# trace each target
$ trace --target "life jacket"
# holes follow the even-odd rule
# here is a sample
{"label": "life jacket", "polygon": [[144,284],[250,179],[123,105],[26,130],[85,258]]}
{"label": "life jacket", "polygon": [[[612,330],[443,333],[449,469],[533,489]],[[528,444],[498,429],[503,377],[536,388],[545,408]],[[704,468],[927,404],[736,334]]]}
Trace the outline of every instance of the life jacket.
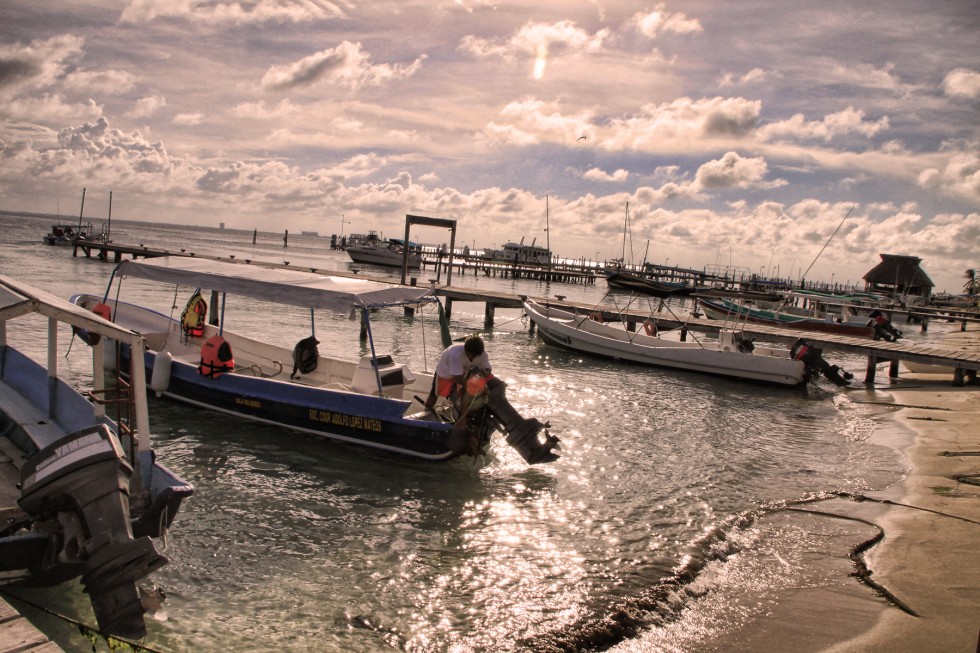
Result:
{"label": "life jacket", "polygon": [[199,337],[203,336],[205,327],[205,320],[207,313],[207,304],[203,297],[200,293],[195,293],[189,300],[184,310],[181,315],[181,323],[183,332],[186,337]]}
{"label": "life jacket", "polygon": [[100,302],[93,307],[93,312],[105,319],[112,322],[111,307],[104,303]]}
{"label": "life jacket", "polygon": [[793,360],[803,360],[809,352],[809,347],[804,339],[798,339],[791,348],[791,356]]}
{"label": "life jacket", "polygon": [[293,350],[293,358],[294,366],[290,378],[293,379],[299,378],[297,372],[304,374],[310,373],[316,369],[318,363],[319,353],[317,346],[320,342],[312,335],[299,341],[295,346]]}
{"label": "life jacket", "polygon": [[234,371],[234,360],[230,345],[222,336],[214,335],[205,341],[201,350],[201,360],[197,371],[205,377],[217,379],[224,373]]}

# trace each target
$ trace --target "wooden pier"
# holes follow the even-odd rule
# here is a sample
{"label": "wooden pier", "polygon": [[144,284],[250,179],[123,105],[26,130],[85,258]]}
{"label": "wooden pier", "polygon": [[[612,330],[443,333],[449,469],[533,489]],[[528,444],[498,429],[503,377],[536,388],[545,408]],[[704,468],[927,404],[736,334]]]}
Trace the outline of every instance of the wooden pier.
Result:
{"label": "wooden pier", "polygon": [[[901,341],[893,343],[817,332],[787,329],[746,322],[738,327],[746,334],[772,342],[791,344],[801,337],[826,351],[839,351],[868,357],[865,383],[874,383],[878,364],[889,363],[889,377],[897,377],[901,360],[946,368],[950,368],[955,386],[976,378],[980,368],[980,352],[920,346]],[[435,296],[444,297],[446,317],[450,319],[454,302],[484,303],[484,330],[492,331],[496,308],[522,308],[521,296],[510,293],[437,286],[437,279],[430,279]],[[110,255],[116,263],[127,255],[132,257],[189,256],[220,260],[224,257],[182,251],[174,252],[138,246],[79,242],[72,248],[75,257],[80,249],[87,258],[95,252],[100,260],[108,260]],[[558,300],[534,297],[535,301],[596,316],[606,321],[624,321],[628,330],[633,330],[650,316],[645,313],[621,313],[608,306],[565,302],[563,295],[556,295]],[[980,324],[980,319],[975,312],[927,308],[882,310],[895,318],[904,314],[908,322],[914,319],[942,320],[959,322],[963,331],[969,324]],[[469,266],[487,275],[510,275],[504,278],[527,278],[557,281],[563,277],[549,275],[555,271],[547,266],[533,266],[534,273],[545,276],[532,276],[532,267],[484,263],[473,264],[464,262],[455,265]],[[658,323],[665,328],[682,328],[682,339],[689,330],[716,334],[727,323],[703,318],[692,319],[682,322],[672,318],[659,318]],[[391,279],[293,265],[293,269],[328,272],[333,275],[371,279],[390,284]],[[264,266],[286,268],[288,264],[260,263]]]}

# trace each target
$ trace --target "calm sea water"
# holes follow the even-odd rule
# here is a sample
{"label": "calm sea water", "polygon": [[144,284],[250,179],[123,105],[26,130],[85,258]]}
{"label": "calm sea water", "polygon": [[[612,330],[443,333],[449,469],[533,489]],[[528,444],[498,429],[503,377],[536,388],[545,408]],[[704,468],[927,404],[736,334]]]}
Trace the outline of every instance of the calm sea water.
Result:
{"label": "calm sea water", "polygon": [[[786,585],[786,565],[804,566],[810,535],[744,525],[733,518],[773,501],[790,500],[825,490],[877,490],[896,481],[904,469],[899,454],[869,442],[876,424],[868,406],[853,401],[854,393],[822,383],[803,391],[772,388],[678,372],[629,366],[552,349],[529,335],[518,311],[498,311],[494,332],[485,335],[496,373],[508,381],[510,399],[523,414],[549,420],[562,441],[563,457],[553,465],[529,467],[497,436],[487,460],[431,464],[322,441],[153,399],[150,405],[154,445],[161,460],[195,485],[197,491],[178,517],[167,544],[170,564],[152,577],[168,594],[166,622],[149,621],[148,644],[169,651],[442,651],[573,650],[612,645],[637,650],[701,650],[746,619],[753,606],[708,608],[710,597],[760,593]],[[111,225],[114,242],[241,256],[337,270],[351,269],[345,253],[329,251],[329,239],[291,235],[286,249],[281,235],[246,232],[118,222]],[[51,221],[1,215],[0,272],[60,295],[103,291],[113,265],[71,256],[70,250],[40,244]],[[377,345],[420,369],[432,369],[440,348],[436,316],[375,315]],[[302,310],[274,316],[257,304],[228,305],[227,321],[235,329],[291,343],[310,329]],[[599,302],[606,284],[594,287],[507,281],[456,273],[454,285]],[[317,315],[317,334],[327,349],[354,360],[365,351],[357,336],[358,325],[341,316]],[[48,590],[20,590],[22,595],[86,623],[95,623],[87,598],[76,583]],[[175,290],[127,280],[121,296],[179,312],[192,289]],[[91,644],[70,627],[25,607],[25,612],[68,651],[92,651]],[[451,331],[456,338],[483,329],[483,305],[456,303]],[[595,624],[624,610],[638,617],[639,632],[599,631]],[[77,342],[64,373],[82,369],[82,346]],[[836,359],[858,373],[864,362]],[[435,273],[422,270],[420,284]]]}

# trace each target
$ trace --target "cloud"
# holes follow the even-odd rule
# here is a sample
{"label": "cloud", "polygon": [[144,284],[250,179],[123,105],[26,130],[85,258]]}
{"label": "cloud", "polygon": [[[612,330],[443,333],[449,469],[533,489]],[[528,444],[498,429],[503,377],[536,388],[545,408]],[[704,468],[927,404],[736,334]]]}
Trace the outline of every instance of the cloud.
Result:
{"label": "cloud", "polygon": [[203,120],[203,114],[199,113],[179,113],[172,120],[172,124],[179,126],[194,126],[200,124]]}
{"label": "cloud", "polygon": [[624,169],[618,169],[612,173],[608,173],[598,168],[591,168],[582,174],[582,178],[591,181],[614,182],[623,182],[629,177],[629,172]]}
{"label": "cloud", "polygon": [[546,141],[554,141],[569,144],[577,141],[578,137],[591,131],[590,124],[593,117],[588,111],[570,115],[562,114],[558,104],[530,98],[520,101],[515,101],[507,104],[500,113],[501,122],[494,121],[485,126],[478,139],[483,144],[493,146],[507,144],[524,146]]}
{"label": "cloud", "polygon": [[0,44],[0,99],[13,97],[22,92],[30,90],[41,89],[55,85],[64,77],[72,61],[81,56],[84,39],[66,34],[43,40],[34,40],[27,44]]}
{"label": "cloud", "polygon": [[946,95],[955,98],[963,98],[973,100],[980,99],[980,72],[963,68],[957,68],[948,73],[945,78],[943,84],[943,90]]}
{"label": "cloud", "polygon": [[672,13],[667,11],[665,3],[661,3],[652,11],[648,13],[636,13],[631,20],[639,32],[651,39],[666,33],[687,34],[704,31],[699,20],[688,18],[683,12]]}
{"label": "cloud", "polygon": [[919,186],[975,202],[980,201],[980,155],[976,151],[952,153],[949,157],[944,168],[927,168],[920,173],[917,181]]}
{"label": "cloud", "polygon": [[110,70],[100,71],[84,71],[74,72],[66,76],[64,80],[64,87],[73,92],[116,95],[128,92],[134,87],[138,77],[126,71],[116,70]]}
{"label": "cloud", "polygon": [[141,118],[148,117],[153,115],[167,104],[166,100],[163,96],[157,95],[140,98],[125,115],[130,118]]}
{"label": "cloud", "polygon": [[719,87],[742,86],[761,83],[774,76],[776,73],[759,68],[754,68],[747,73],[737,78],[731,73],[726,73],[719,82]]}
{"label": "cloud", "polygon": [[761,102],[737,97],[724,98],[718,97],[694,100],[685,96],[671,102],[658,105],[646,105],[634,116],[612,120],[601,141],[604,148],[650,151],[673,149],[679,146],[689,148],[691,138],[736,138],[749,134],[757,124],[761,109]]}
{"label": "cloud", "polygon": [[527,55],[537,57],[542,50],[546,53],[555,53],[563,50],[574,51],[599,51],[610,32],[604,29],[592,34],[577,26],[573,21],[564,20],[553,23],[544,23],[528,22],[506,40],[493,40],[467,35],[460,40],[458,49],[479,58],[497,57],[511,59],[519,55]]}
{"label": "cloud", "polygon": [[771,123],[758,129],[760,138],[765,141],[786,139],[830,141],[841,136],[859,135],[870,138],[889,127],[889,120],[886,115],[874,122],[865,121],[863,111],[848,107],[847,109],[828,115],[818,121],[806,121],[803,114],[797,114],[787,120]]}
{"label": "cloud", "polygon": [[261,80],[262,87],[267,90],[284,90],[311,85],[319,81],[324,80],[353,89],[357,89],[366,86],[378,86],[395,79],[409,77],[420,69],[422,61],[426,58],[424,54],[409,65],[370,64],[370,55],[363,51],[360,43],[344,41],[335,48],[326,49],[289,64],[270,67]]}
{"label": "cloud", "polygon": [[711,161],[700,166],[695,177],[696,188],[710,190],[723,189],[771,188],[787,184],[784,180],[777,180],[770,182],[763,181],[768,172],[768,165],[762,157],[746,158],[735,152],[728,152],[719,160]]}
{"label": "cloud", "polygon": [[180,19],[199,24],[221,25],[226,24],[252,24],[269,22],[284,23],[302,23],[344,17],[344,12],[337,4],[320,0],[237,0],[233,2],[201,2],[197,0],[131,0],[119,17],[122,24],[149,22],[159,18]]}

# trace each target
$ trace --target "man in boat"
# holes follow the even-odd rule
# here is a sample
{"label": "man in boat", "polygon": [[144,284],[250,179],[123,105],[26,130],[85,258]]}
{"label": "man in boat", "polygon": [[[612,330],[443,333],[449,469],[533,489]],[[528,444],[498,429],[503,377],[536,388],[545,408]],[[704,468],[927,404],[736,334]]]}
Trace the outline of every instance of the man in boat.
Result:
{"label": "man in boat", "polygon": [[[467,338],[464,343],[452,345],[443,351],[436,367],[432,388],[425,403],[426,408],[433,409],[438,397],[453,397],[458,398],[468,390],[472,391],[473,383],[467,384],[467,379],[474,375],[482,376],[488,398],[486,404],[491,414],[500,424],[507,435],[506,440],[530,464],[555,461],[559,456],[553,449],[559,442],[558,438],[549,434],[547,430],[549,425],[534,418],[526,419],[521,416],[505,397],[506,383],[491,375],[492,368],[483,339],[475,335]],[[545,434],[544,444],[538,440],[538,434],[542,430]],[[465,416],[465,408],[461,408],[460,423]]]}

